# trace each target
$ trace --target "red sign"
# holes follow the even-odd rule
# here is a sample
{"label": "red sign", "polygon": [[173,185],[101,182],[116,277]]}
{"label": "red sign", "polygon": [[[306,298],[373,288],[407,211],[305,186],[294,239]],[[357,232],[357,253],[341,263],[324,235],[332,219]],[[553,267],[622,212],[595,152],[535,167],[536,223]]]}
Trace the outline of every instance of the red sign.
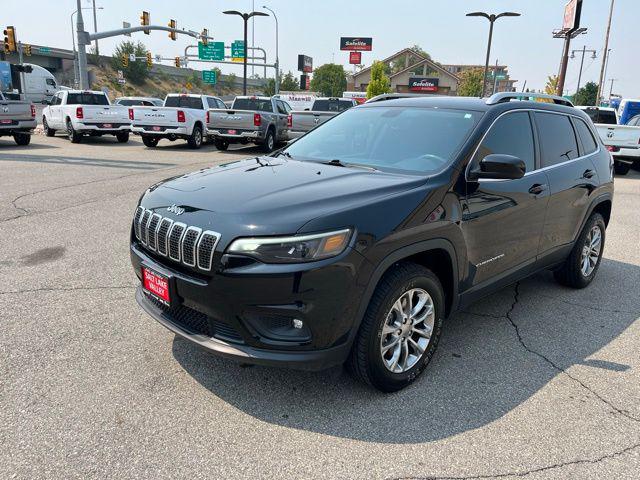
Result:
{"label": "red sign", "polygon": [[361,64],[362,56],[361,52],[357,51],[351,51],[349,54],[349,63],[355,65],[359,65]]}
{"label": "red sign", "polygon": [[409,80],[409,91],[426,92],[434,92],[438,91],[439,78],[411,77]]}
{"label": "red sign", "polygon": [[580,8],[581,0],[569,0],[565,6],[563,24],[563,30],[567,32],[572,31],[579,28],[580,20]]}
{"label": "red sign", "polygon": [[143,282],[143,288],[168,305],[170,304],[169,286],[168,279],[142,266]]}

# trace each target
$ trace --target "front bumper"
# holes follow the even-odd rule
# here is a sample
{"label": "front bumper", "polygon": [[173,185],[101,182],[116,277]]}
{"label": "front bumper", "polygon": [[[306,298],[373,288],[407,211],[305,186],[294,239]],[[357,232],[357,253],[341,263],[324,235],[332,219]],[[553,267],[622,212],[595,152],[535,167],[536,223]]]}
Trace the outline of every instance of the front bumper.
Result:
{"label": "front bumper", "polygon": [[[148,252],[134,241],[131,246],[131,258],[134,269],[140,279],[142,265],[169,278],[172,307],[167,307],[139,287],[135,298],[145,311],[166,328],[215,354],[241,362],[308,370],[320,370],[344,363],[349,353],[356,315],[363,288],[356,281],[356,273],[365,261],[361,255],[349,248],[338,257],[308,265],[270,265],[262,264],[234,269],[214,268],[215,272],[205,275]],[[302,320],[309,335],[303,338],[274,337],[269,329],[276,322],[282,332],[282,321],[291,326],[293,318]],[[220,265],[220,252],[214,254],[214,264]]]}

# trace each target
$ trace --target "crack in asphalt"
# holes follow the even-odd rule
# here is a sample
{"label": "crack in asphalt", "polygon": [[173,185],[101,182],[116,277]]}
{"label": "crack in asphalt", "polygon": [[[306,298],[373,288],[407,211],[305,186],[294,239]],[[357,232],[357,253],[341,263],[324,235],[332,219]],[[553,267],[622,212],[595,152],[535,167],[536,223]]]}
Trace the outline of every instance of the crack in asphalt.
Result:
{"label": "crack in asphalt", "polygon": [[43,292],[68,291],[82,291],[105,290],[136,289],[138,285],[122,285],[120,286],[103,286],[89,287],[85,286],[71,287],[45,287],[29,289],[24,289],[12,291],[0,291],[0,295],[5,295],[29,293]]}

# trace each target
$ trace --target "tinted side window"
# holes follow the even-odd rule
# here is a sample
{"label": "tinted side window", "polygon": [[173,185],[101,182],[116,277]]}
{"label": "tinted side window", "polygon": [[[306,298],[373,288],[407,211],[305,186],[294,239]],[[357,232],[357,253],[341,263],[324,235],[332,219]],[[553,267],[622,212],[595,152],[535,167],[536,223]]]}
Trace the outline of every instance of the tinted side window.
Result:
{"label": "tinted side window", "polygon": [[218,106],[218,108],[223,109],[227,109],[227,106],[221,100],[217,99],[216,102]]}
{"label": "tinted side window", "polygon": [[216,101],[216,99],[211,97],[206,97],[208,109],[209,108],[214,108],[212,109],[218,108]]}
{"label": "tinted side window", "polygon": [[278,113],[282,114],[286,114],[287,112],[282,101],[278,100],[276,103],[277,105]]}
{"label": "tinted side window", "polygon": [[580,138],[584,151],[583,155],[587,155],[596,151],[597,149],[597,144],[590,130],[584,121],[579,119],[575,119],[575,124],[578,135]]}
{"label": "tinted side window", "polygon": [[525,162],[527,172],[531,171],[535,169],[535,153],[533,135],[531,121],[527,112],[517,112],[504,115],[496,121],[482,142],[475,159],[476,162],[491,154],[505,154],[514,156],[519,158]]}
{"label": "tinted side window", "polygon": [[569,118],[564,115],[536,112],[536,122],[538,127],[542,152],[542,167],[550,166],[570,160],[578,157],[578,150],[576,137]]}

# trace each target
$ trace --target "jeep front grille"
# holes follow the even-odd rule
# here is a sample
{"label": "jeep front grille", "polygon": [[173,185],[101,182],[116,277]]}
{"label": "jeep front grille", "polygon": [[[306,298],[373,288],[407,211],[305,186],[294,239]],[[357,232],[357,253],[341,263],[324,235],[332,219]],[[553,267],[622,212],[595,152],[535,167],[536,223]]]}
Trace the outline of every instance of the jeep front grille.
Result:
{"label": "jeep front grille", "polygon": [[134,232],[137,240],[149,250],[191,267],[196,267],[201,270],[210,271],[212,267],[212,261],[215,248],[220,238],[220,234],[216,232],[202,229],[169,219],[142,207],[138,207],[134,217]]}

